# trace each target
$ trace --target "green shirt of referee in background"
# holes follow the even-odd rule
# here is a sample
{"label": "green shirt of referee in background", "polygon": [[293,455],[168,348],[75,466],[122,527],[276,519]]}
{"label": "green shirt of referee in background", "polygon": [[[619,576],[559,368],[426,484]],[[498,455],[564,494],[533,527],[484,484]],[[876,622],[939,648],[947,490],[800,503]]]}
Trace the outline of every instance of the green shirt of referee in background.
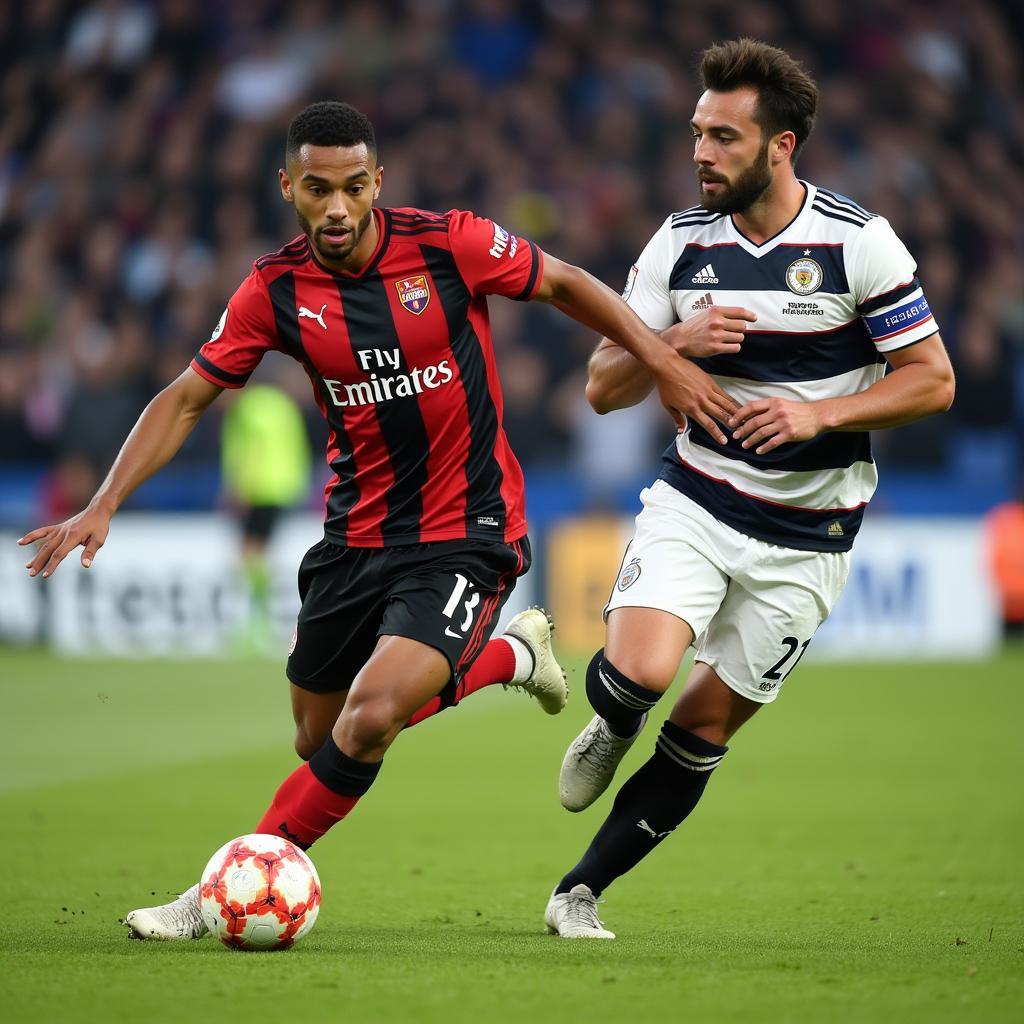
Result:
{"label": "green shirt of referee in background", "polygon": [[257,653],[267,649],[271,579],[266,552],[275,525],[285,510],[303,504],[308,495],[311,481],[311,452],[303,416],[297,403],[280,388],[263,384],[247,387],[229,407],[223,419],[221,464],[223,485],[231,507],[238,513],[242,530],[241,555],[249,602],[248,617],[236,639],[238,647]]}

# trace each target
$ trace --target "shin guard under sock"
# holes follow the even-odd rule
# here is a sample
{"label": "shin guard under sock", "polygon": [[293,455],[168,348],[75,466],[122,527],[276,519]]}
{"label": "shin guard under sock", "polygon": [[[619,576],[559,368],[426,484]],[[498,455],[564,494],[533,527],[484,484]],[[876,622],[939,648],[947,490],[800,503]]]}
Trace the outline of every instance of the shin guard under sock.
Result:
{"label": "shin guard under sock", "polygon": [[594,709],[607,723],[613,733],[623,738],[632,737],[640,726],[643,715],[655,705],[663,694],[641,686],[627,677],[606,659],[603,649],[596,653],[588,667],[586,677],[586,690],[588,699]]}

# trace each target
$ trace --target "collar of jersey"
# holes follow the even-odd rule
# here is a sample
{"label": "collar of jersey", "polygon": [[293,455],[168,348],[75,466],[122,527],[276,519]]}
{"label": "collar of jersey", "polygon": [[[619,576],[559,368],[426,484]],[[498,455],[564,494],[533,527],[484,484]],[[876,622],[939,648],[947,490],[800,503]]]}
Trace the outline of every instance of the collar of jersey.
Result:
{"label": "collar of jersey", "polygon": [[382,258],[389,242],[391,231],[391,220],[386,209],[374,207],[371,212],[377,223],[378,235],[377,245],[372,255],[362,267],[356,272],[339,271],[329,267],[320,262],[313,246],[307,236],[307,247],[311,258],[318,268],[337,279],[346,280],[356,280],[364,277],[374,269]]}
{"label": "collar of jersey", "polygon": [[753,243],[737,226],[731,214],[728,218],[731,230],[739,245],[751,255],[758,258],[772,251],[783,239],[800,221],[804,214],[811,209],[811,205],[816,189],[808,182],[798,179],[805,189],[804,200],[800,208],[791,220],[778,232],[760,244]]}

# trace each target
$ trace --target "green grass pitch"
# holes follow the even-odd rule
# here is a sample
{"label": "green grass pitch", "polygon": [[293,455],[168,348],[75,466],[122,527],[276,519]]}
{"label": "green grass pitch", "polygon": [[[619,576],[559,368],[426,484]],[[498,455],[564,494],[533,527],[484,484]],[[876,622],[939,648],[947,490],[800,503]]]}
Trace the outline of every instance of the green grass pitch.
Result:
{"label": "green grass pitch", "polygon": [[[0,818],[3,836],[0,1019],[6,1022],[332,1020],[357,1022],[574,1021],[1020,1021],[1024,1012],[1024,740],[1024,648],[982,665],[801,666],[779,700],[742,730],[695,815],[638,869],[610,889],[602,916],[620,938],[614,943],[572,943],[543,935],[541,915],[552,885],[581,852],[609,806],[610,794],[584,815],[569,815],[557,803],[556,776],[564,747],[588,718],[579,660],[570,662],[571,704],[560,718],[547,718],[523,696],[493,688],[399,738],[370,797],[313,851],[325,892],[319,923],[304,943],[284,954],[240,954],[213,943],[157,944],[129,942],[118,918],[192,883],[220,843],[253,827],[279,780],[293,767],[288,699],[280,665],[269,663],[63,661],[45,654],[0,651]],[[623,765],[622,777],[650,754],[652,728]]]}

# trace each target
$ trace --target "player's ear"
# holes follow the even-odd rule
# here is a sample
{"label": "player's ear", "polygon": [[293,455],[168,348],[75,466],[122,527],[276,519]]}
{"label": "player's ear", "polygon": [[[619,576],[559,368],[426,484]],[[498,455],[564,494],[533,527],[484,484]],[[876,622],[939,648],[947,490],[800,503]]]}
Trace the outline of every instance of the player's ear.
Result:
{"label": "player's ear", "polygon": [[374,184],[373,199],[376,201],[379,197],[382,188],[383,172],[383,166],[380,165],[376,167],[374,175]]}
{"label": "player's ear", "polygon": [[284,168],[279,168],[279,182],[283,198],[290,203],[294,202],[293,186],[290,178]]}
{"label": "player's ear", "polygon": [[795,133],[787,130],[779,134],[773,141],[773,156],[772,161],[774,165],[785,161],[791,159],[795,149],[796,143]]}

